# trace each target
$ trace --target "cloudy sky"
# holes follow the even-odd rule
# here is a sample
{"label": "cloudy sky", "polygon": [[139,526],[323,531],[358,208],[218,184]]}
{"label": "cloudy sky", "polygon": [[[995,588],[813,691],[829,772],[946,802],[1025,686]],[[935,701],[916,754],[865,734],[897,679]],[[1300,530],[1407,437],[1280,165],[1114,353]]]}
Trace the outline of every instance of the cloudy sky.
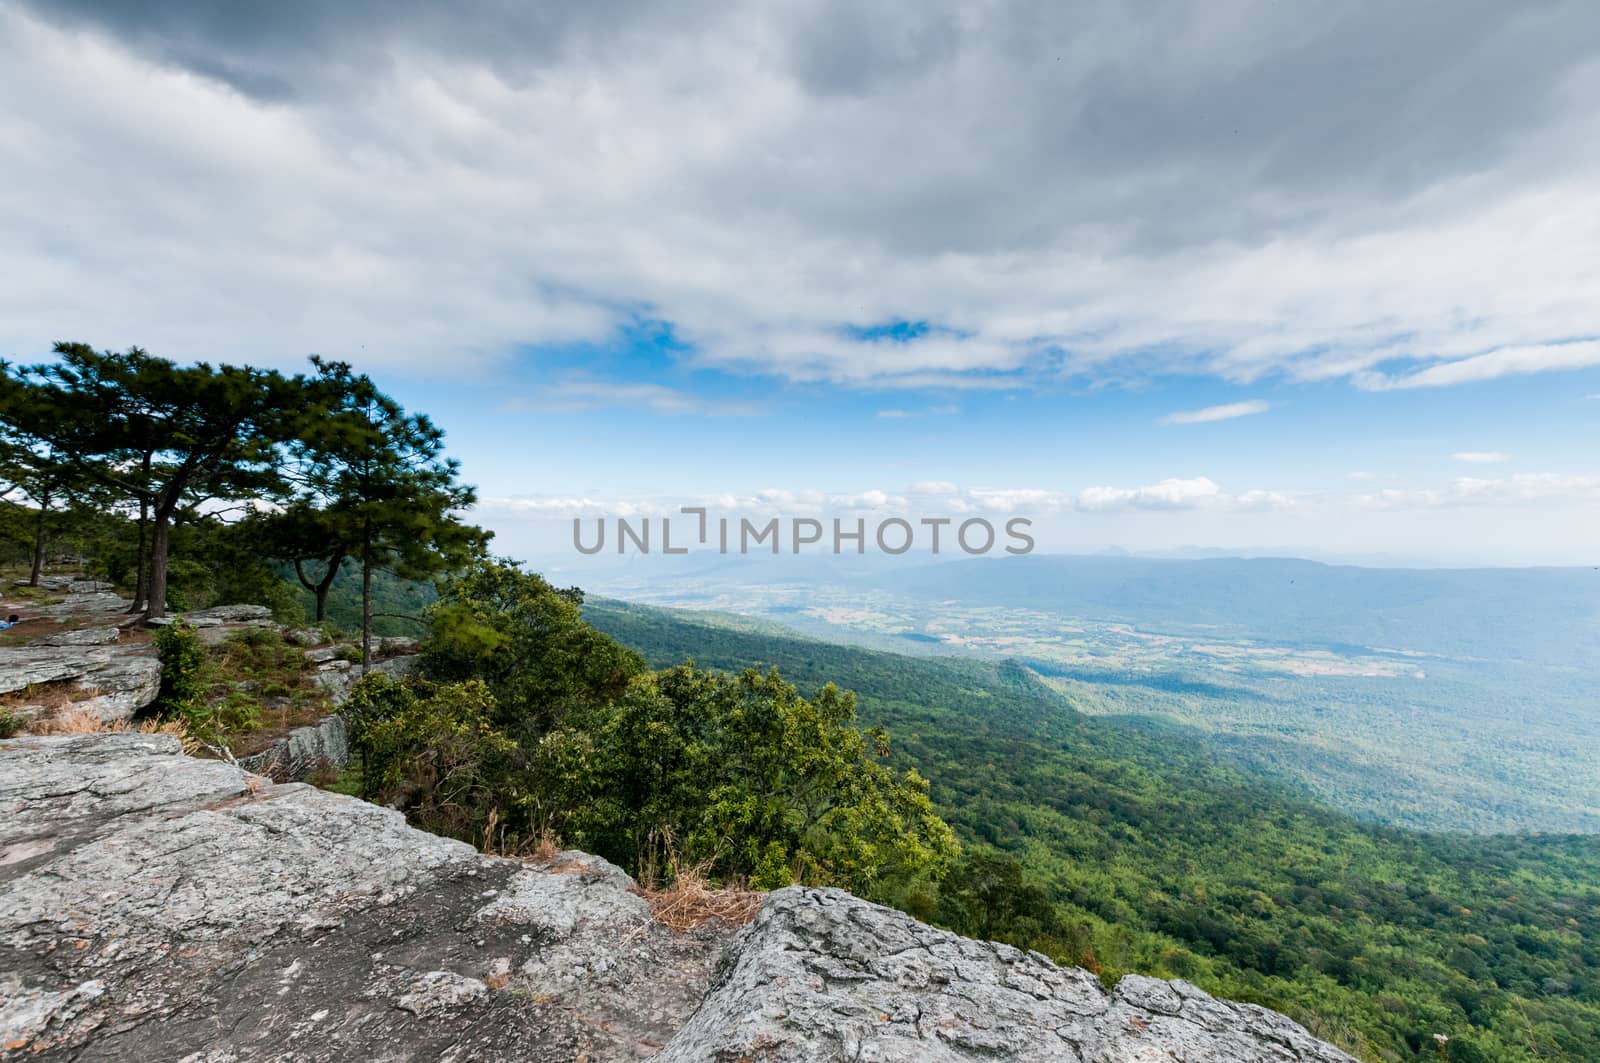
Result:
{"label": "cloudy sky", "polygon": [[537,555],[556,519],[706,500],[744,510],[932,509],[1036,515],[1042,545],[1057,549],[1230,547],[1516,563],[1600,560],[1600,30],[1594,3],[970,3],[563,4],[286,1],[274,4],[0,0],[0,357],[37,362],[54,340],[295,367],[312,351],[353,361],[445,426],[508,550]]}

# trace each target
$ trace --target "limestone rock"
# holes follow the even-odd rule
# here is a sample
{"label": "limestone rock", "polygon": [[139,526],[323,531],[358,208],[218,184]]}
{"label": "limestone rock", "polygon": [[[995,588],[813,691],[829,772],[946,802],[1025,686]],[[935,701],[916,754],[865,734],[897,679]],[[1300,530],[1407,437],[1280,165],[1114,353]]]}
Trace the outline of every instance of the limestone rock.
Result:
{"label": "limestone rock", "polygon": [[132,604],[131,600],[122,598],[109,590],[83,593],[68,593],[60,602],[36,607],[30,606],[26,609],[31,616],[68,617],[99,614],[106,615],[127,613]]}
{"label": "limestone rock", "polygon": [[32,641],[30,645],[40,647],[92,646],[104,645],[116,642],[120,635],[120,629],[114,625],[90,627],[39,638]]}
{"label": "limestone rock", "polygon": [[724,933],[674,934],[653,921],[625,875],[591,856],[539,868],[478,854],[469,846],[412,830],[396,812],[301,785],[251,787],[236,767],[184,758],[169,737],[125,734],[18,739],[0,743],[0,995],[0,1046],[20,1041],[27,1059],[254,1060],[436,1059],[549,1061],[637,1059],[662,1045],[698,1002]]}
{"label": "limestone rock", "polygon": [[239,766],[248,771],[268,776],[279,781],[296,781],[306,779],[323,767],[338,769],[349,763],[350,752],[346,722],[343,717],[336,714],[325,718],[318,723],[294,729],[263,752],[238,759]]}
{"label": "limestone rock", "polygon": [[931,1063],[999,1059],[1074,1063],[1176,1059],[1193,1063],[1356,1063],[1351,1057],[1316,1040],[1291,1020],[1260,1008],[1218,1001],[1189,984],[1128,976],[1109,994],[1086,970],[1060,968],[1041,956],[1005,945],[965,939],[838,890],[791,887],[771,894],[756,919],[729,947],[716,982],[695,1015],[656,1058],[666,1063],[745,1058],[779,1061],[843,1059],[896,1063]]}
{"label": "limestone rock", "polygon": [[391,658],[375,662],[370,666],[369,671],[384,675],[392,679],[401,679],[417,670],[418,658],[414,656],[404,656]]}
{"label": "limestone rock", "polygon": [[71,682],[71,701],[106,720],[125,719],[155,700],[160,686],[160,665],[149,645],[122,645],[44,644],[49,640],[38,640],[25,646],[0,648],[0,693],[8,693],[39,684]]}
{"label": "limestone rock", "polygon": [[296,628],[283,631],[284,639],[291,644],[306,648],[315,647],[324,641],[320,632],[306,628]]}
{"label": "limestone rock", "polygon": [[272,785],[229,764],[185,758],[170,736],[125,733],[0,740],[0,1053],[45,1060],[334,1060],[617,1061],[651,1057],[665,1061],[1063,1061],[1074,1063],[1353,1063],[1272,1011],[1215,1000],[1188,983],[1129,976],[1109,993],[1091,975],[1003,945],[966,940],[836,890],[791,888],[772,893],[754,923],[736,934],[716,924],[678,935],[657,923],[625,873],[601,859],[572,851],[533,865],[478,854],[469,846],[411,829],[397,812],[302,785]]}
{"label": "limestone rock", "polygon": [[182,616],[185,621],[196,626],[211,626],[216,624],[237,623],[270,623],[272,618],[270,608],[261,605],[243,604],[234,604],[187,612]]}

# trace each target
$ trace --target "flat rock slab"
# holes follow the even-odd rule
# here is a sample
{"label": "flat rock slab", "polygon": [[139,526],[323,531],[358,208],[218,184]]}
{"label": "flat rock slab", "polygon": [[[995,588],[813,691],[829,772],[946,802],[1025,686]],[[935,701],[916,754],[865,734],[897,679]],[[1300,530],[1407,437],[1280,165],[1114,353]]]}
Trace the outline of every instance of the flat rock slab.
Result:
{"label": "flat rock slab", "polygon": [[413,830],[397,812],[302,785],[273,786],[230,765],[186,758],[169,736],[120,734],[17,739],[0,743],[0,1046],[17,1046],[4,1058],[96,1060],[569,1060],[637,1059],[662,1045],[700,1001],[724,931],[677,935],[655,922],[621,870],[585,854],[566,853],[544,868],[480,855],[467,845]]}
{"label": "flat rock slab", "polygon": [[1129,976],[1108,993],[1091,975],[1006,946],[963,939],[836,890],[791,888],[771,893],[755,922],[737,934],[715,924],[680,935],[659,925],[620,868],[575,851],[536,866],[478,854],[470,846],[411,829],[397,812],[302,785],[273,785],[232,765],[185,758],[171,736],[122,733],[0,741],[0,1059],[266,1061],[270,1060],[679,1061],[1064,1061],[1226,1063],[1353,1063],[1281,1015],[1214,999],[1189,984]]}
{"label": "flat rock slab", "polygon": [[195,610],[182,614],[185,621],[196,626],[209,626],[228,623],[242,623],[263,624],[272,622],[271,608],[259,605],[247,604],[236,604],[213,607],[201,610]]}
{"label": "flat rock slab", "polygon": [[107,645],[116,642],[122,631],[117,625],[106,625],[85,628],[35,639],[28,645],[36,647],[75,647]]}
{"label": "flat rock slab", "polygon": [[[160,664],[149,644],[109,645],[97,641],[109,628],[89,629],[91,642],[58,641],[83,632],[72,632],[37,640],[25,646],[0,648],[0,693],[10,693],[45,684],[71,683],[70,698],[73,705],[109,722],[128,718],[155,700],[160,688]],[[26,706],[22,706],[22,715],[33,715]]]}

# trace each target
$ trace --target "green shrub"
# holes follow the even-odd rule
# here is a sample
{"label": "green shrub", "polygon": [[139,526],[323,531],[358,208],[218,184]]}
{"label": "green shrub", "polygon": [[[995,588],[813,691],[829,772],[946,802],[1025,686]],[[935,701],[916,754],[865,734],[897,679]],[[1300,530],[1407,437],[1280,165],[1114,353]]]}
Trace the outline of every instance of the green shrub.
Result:
{"label": "green shrub", "polygon": [[194,628],[184,623],[174,623],[157,628],[154,638],[161,664],[161,684],[154,708],[160,718],[192,717],[202,710],[201,691],[201,671],[205,657],[205,648]]}
{"label": "green shrub", "polygon": [[5,709],[0,709],[0,739],[10,738],[19,732],[24,724],[24,718]]}
{"label": "green shrub", "polygon": [[235,691],[227,696],[212,714],[216,725],[224,733],[240,733],[253,730],[260,726],[260,704],[254,697],[243,691]]}

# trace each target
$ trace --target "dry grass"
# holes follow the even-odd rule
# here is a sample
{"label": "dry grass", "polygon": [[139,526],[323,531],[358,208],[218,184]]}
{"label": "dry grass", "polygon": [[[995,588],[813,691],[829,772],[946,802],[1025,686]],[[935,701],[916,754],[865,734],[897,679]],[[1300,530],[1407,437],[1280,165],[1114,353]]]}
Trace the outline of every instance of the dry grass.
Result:
{"label": "dry grass", "polygon": [[478,849],[485,854],[533,862],[548,863],[560,850],[559,839],[547,824],[529,838],[522,838],[515,835],[508,836],[506,824],[501,823],[498,808],[491,808],[486,817],[486,821],[480,837]]}
{"label": "dry grass", "polygon": [[542,827],[534,840],[531,852],[532,859],[548,862],[552,860],[561,849],[559,841],[553,831],[546,827]]}
{"label": "dry grass", "polygon": [[130,720],[125,719],[108,721],[94,713],[80,707],[69,706],[64,709],[34,721],[26,733],[41,735],[75,735],[105,733],[124,733],[167,734],[179,737],[186,753],[193,753],[197,746],[185,733],[180,722],[148,720],[136,725]]}
{"label": "dry grass", "polygon": [[714,919],[733,926],[746,924],[755,917],[765,896],[763,892],[741,889],[721,889],[709,887],[699,869],[678,869],[671,886],[663,888],[642,888],[637,891],[648,903],[656,920],[673,931],[682,932],[697,928]]}
{"label": "dry grass", "polygon": [[34,684],[0,696],[0,709],[16,709],[24,707],[41,707],[49,713],[59,712],[69,708],[75,699],[73,695],[92,696],[75,687],[75,680],[68,679]]}

